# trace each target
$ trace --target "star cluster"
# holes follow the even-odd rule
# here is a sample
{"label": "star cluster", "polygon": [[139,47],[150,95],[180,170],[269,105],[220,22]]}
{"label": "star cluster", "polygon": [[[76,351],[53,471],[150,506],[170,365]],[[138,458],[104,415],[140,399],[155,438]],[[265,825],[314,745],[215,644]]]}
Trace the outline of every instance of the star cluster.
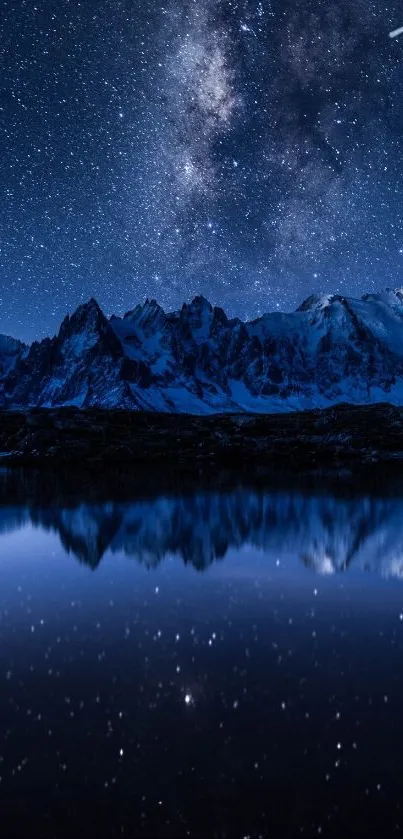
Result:
{"label": "star cluster", "polygon": [[272,308],[292,309],[314,290],[360,294],[386,285],[402,285],[403,251],[403,115],[403,38],[387,36],[403,22],[397,0],[385,6],[378,0],[302,0],[297,4],[288,0],[142,0],[35,0],[0,2],[0,168],[0,330],[28,340],[54,332],[64,314],[93,294],[107,313],[121,313],[146,297],[155,297],[167,308],[173,308],[200,292],[235,316],[252,317]]}

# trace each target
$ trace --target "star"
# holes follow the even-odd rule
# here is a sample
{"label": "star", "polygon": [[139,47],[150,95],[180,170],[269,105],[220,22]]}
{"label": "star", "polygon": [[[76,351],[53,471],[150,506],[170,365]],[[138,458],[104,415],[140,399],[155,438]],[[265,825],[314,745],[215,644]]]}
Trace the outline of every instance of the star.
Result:
{"label": "star", "polygon": [[[0,332],[29,341],[53,334],[66,314],[94,295],[104,311],[120,313],[153,296],[166,309],[176,309],[198,293],[223,307],[229,315],[252,319],[265,310],[293,310],[314,291],[358,296],[381,287],[386,276],[390,286],[401,286],[403,117],[396,103],[403,100],[402,62],[398,3],[394,0],[385,19],[385,8],[359,0],[246,3],[242,5],[214,0],[144,3],[134,13],[126,3],[107,4],[102,14],[94,11],[89,25],[87,6],[62,3],[57,11],[45,0],[25,19],[5,0],[1,18],[2,43],[15,45],[4,54],[0,114],[3,134],[1,274],[5,279],[0,292]],[[62,43],[67,57],[55,61]]]}

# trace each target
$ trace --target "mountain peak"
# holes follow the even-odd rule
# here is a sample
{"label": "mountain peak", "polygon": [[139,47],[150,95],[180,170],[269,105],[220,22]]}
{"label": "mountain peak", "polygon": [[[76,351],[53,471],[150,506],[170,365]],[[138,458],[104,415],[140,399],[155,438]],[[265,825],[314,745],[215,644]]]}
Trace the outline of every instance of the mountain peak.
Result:
{"label": "mountain peak", "polygon": [[110,350],[113,354],[119,351],[119,345],[107,318],[94,298],[90,298],[86,303],[80,305],[70,316],[66,316],[60,328],[57,340],[64,354],[70,352],[75,359],[83,358],[86,352],[93,349],[98,344],[107,342]]}
{"label": "mountain peak", "polygon": [[67,315],[62,324],[60,329],[59,336],[61,331],[63,337],[66,330],[73,332],[78,332],[88,328],[93,329],[99,327],[104,324],[107,320],[95,298],[91,297],[86,303],[80,304],[76,310],[71,315]]}
{"label": "mountain peak", "polygon": [[207,298],[202,295],[196,295],[189,303],[184,302],[181,308],[181,312],[186,313],[198,314],[202,312],[213,312],[213,307]]}
{"label": "mountain peak", "polygon": [[327,308],[337,297],[336,295],[324,293],[314,293],[307,298],[297,309],[296,311],[300,312],[309,311],[315,311]]}
{"label": "mountain peak", "polygon": [[396,308],[396,305],[400,306],[403,302],[403,288],[395,288],[387,287],[379,292],[373,292],[364,294],[361,299],[365,302],[381,303],[392,308]]}
{"label": "mountain peak", "polygon": [[124,315],[124,319],[136,320],[139,319],[143,320],[155,317],[158,315],[165,314],[163,309],[155,298],[152,299],[146,298],[144,304],[138,304],[132,309],[127,311]]}
{"label": "mountain peak", "polygon": [[95,315],[99,315],[104,316],[102,311],[97,301],[93,296],[89,300],[79,305],[75,310],[70,316],[70,320],[75,317],[79,317]]}
{"label": "mountain peak", "polygon": [[202,295],[196,295],[192,300],[188,308],[192,310],[207,309],[212,312],[213,307],[207,298]]}

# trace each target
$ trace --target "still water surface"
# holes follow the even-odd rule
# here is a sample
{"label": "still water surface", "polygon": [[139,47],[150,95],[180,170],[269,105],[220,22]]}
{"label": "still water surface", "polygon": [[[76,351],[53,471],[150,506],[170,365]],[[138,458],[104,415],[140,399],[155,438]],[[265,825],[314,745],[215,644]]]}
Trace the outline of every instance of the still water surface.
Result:
{"label": "still water surface", "polygon": [[102,503],[69,500],[69,505],[20,501],[0,506],[0,817],[6,836],[159,836],[274,837],[403,835],[403,496],[375,497],[362,492],[333,494],[290,489],[286,491],[236,490]]}

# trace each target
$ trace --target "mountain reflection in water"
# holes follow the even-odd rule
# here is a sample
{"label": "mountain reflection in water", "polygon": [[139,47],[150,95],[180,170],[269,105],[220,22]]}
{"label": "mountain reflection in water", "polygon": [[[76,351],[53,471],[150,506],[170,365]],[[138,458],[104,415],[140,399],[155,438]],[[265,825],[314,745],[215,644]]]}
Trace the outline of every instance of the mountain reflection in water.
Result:
{"label": "mountain reflection in water", "polygon": [[283,555],[297,557],[307,567],[321,574],[346,571],[352,566],[362,570],[400,577],[403,573],[403,497],[379,498],[364,494],[346,497],[319,492],[285,491],[260,491],[242,488],[224,492],[202,492],[188,495],[102,503],[37,504],[0,507],[0,547],[2,533],[22,528],[29,523],[44,530],[57,533],[65,551],[93,569],[97,567],[107,552],[123,554],[150,568],[156,567],[168,556],[176,556],[199,571],[207,569],[212,563],[225,558],[229,550],[248,545],[260,550],[275,561]]}
{"label": "mountain reflection in water", "polygon": [[337,476],[330,483],[297,475],[291,483],[239,483],[213,475],[215,490],[183,483],[169,494],[164,474],[154,493],[139,475],[128,483],[122,476],[27,470],[0,473],[0,787],[3,835],[49,839],[136,837],[285,837],[373,837],[401,835],[403,826],[401,803],[403,674],[403,492],[386,475],[382,489]]}

